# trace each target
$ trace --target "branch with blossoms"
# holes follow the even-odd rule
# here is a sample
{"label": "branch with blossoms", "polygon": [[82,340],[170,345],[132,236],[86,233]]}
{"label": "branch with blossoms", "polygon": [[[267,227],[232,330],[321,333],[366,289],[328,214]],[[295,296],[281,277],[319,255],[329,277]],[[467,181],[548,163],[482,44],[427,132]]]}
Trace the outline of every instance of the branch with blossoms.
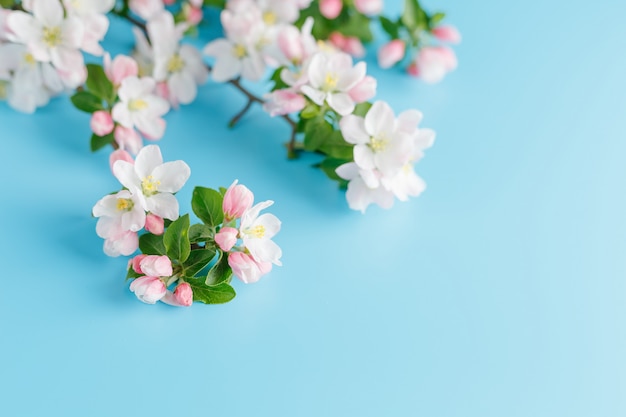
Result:
{"label": "branch with blossoms", "polygon": [[[281,250],[271,240],[281,224],[273,215],[258,213],[271,203],[252,204],[252,192],[235,183],[227,191],[196,187],[191,204],[194,214],[202,223],[190,224],[190,215],[179,216],[175,194],[189,177],[189,169],[183,161],[162,164],[159,147],[143,143],[161,139],[166,134],[166,113],[192,103],[209,78],[218,83],[228,83],[248,99],[244,107],[228,121],[231,128],[239,122],[253,105],[258,104],[272,117],[281,117],[292,128],[287,146],[290,159],[306,151],[322,155],[317,167],[346,190],[349,208],[364,212],[371,203],[389,209],[396,199],[403,201],[420,194],[426,185],[413,168],[434,141],[434,131],[419,127],[422,116],[418,110],[407,110],[396,115],[389,103],[374,100],[378,82],[367,73],[366,63],[352,61],[366,52],[363,44],[373,40],[370,24],[379,22],[392,39],[378,51],[378,62],[384,68],[407,63],[407,72],[434,83],[457,65],[453,51],[442,44],[459,42],[460,36],[453,27],[440,25],[443,13],[428,14],[416,0],[406,0],[403,13],[396,20],[382,15],[382,0],[204,0],[0,0],[0,98],[16,109],[30,114],[57,95],[69,91],[74,107],[91,115],[91,150],[112,146],[111,169],[124,188],[98,201],[92,213],[98,218],[97,233],[105,240],[104,251],[109,256],[140,254],[134,257],[129,268],[130,288],[142,301],[153,303],[159,300],[176,305],[188,305],[194,300],[209,303],[226,302],[235,295],[229,280],[232,274],[251,283],[280,263]],[[134,24],[135,49],[128,55],[111,56],[99,45],[109,28],[109,14]],[[224,37],[210,41],[201,51],[183,40],[198,33],[204,22],[204,7],[219,7]],[[270,90],[258,96],[246,87],[247,83],[272,80]],[[85,64],[83,53],[103,57],[101,63]]]}

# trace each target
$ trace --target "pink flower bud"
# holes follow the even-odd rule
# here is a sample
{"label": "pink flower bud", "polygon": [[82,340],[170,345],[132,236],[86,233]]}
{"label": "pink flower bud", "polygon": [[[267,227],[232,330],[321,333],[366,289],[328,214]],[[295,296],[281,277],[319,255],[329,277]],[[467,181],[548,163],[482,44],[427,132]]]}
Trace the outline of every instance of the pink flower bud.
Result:
{"label": "pink flower bud", "polygon": [[321,14],[328,19],[334,19],[341,13],[343,6],[342,0],[320,0],[319,6]]}
{"label": "pink flower bud", "polygon": [[243,215],[243,213],[251,207],[254,200],[254,195],[247,187],[237,184],[238,180],[235,180],[225,193],[223,203],[223,210],[227,221],[239,218]]}
{"label": "pink flower bud", "polygon": [[183,5],[183,11],[186,22],[194,26],[201,22],[203,16],[203,12],[201,8],[197,7],[187,4]]}
{"label": "pink flower bud", "polygon": [[117,55],[112,62],[109,54],[106,54],[104,58],[104,69],[107,76],[115,86],[119,86],[124,78],[131,76],[137,76],[139,71],[137,62],[134,59],[124,55]]}
{"label": "pink flower bud", "polygon": [[438,39],[442,41],[451,43],[456,44],[460,43],[461,39],[461,36],[457,28],[451,25],[444,25],[436,27],[432,30],[432,34]]}
{"label": "pink flower bud", "polygon": [[149,232],[155,235],[162,235],[164,232],[164,219],[154,214],[151,213],[146,216],[145,229]]}
{"label": "pink flower bud", "polygon": [[389,42],[380,48],[378,52],[378,63],[381,68],[390,68],[398,62],[404,58],[406,45],[402,40],[397,39]]}
{"label": "pink flower bud", "polygon": [[133,154],[137,154],[143,146],[143,141],[140,135],[132,128],[127,128],[123,126],[119,125],[115,128],[114,137],[120,148],[128,151]]}
{"label": "pink flower bud", "polygon": [[245,283],[252,283],[257,281],[264,275],[271,271],[273,265],[269,262],[257,262],[248,254],[240,252],[234,252],[229,254],[228,259],[228,263],[233,271],[233,274]]}
{"label": "pink flower bud", "polygon": [[112,173],[113,171],[113,167],[116,161],[121,160],[123,160],[132,164],[134,164],[134,161],[131,155],[126,151],[122,149],[117,149],[110,154],[109,158],[109,162]]}
{"label": "pink flower bud", "polygon": [[100,110],[93,113],[90,121],[90,125],[91,129],[96,135],[101,136],[105,136],[112,132],[114,128],[114,122],[110,113],[104,110]]}
{"label": "pink flower bud", "polygon": [[131,261],[133,270],[138,274],[145,274],[142,270],[140,264],[143,259],[148,255],[142,254],[135,256]]}
{"label": "pink flower bud", "polygon": [[273,117],[279,115],[284,115],[302,110],[306,106],[306,101],[302,95],[287,89],[282,90],[277,90],[264,96],[266,100],[263,106],[264,110],[269,113]]}
{"label": "pink flower bud", "polygon": [[223,227],[215,236],[215,241],[222,250],[228,252],[235,245],[237,241],[238,231],[237,229],[230,227]]}
{"label": "pink flower bud", "polygon": [[457,60],[453,51],[448,47],[423,47],[420,51],[414,62],[407,68],[407,72],[412,75],[420,77],[425,83],[435,83],[441,81],[447,72],[454,70],[457,65]]}
{"label": "pink flower bud", "polygon": [[383,0],[355,0],[355,6],[357,10],[361,13],[368,15],[373,15],[378,14],[382,11],[383,5]]}
{"label": "pink flower bud", "polygon": [[359,103],[364,102],[372,98],[376,95],[377,81],[373,77],[369,76],[365,76],[361,81],[356,84],[353,88],[348,91],[349,95],[355,103]]}
{"label": "pink flower bud", "polygon": [[300,62],[303,58],[305,52],[302,44],[300,32],[293,26],[286,26],[278,33],[277,42],[279,48],[283,54],[289,61],[296,62]]}
{"label": "pink flower bud", "polygon": [[176,287],[174,291],[174,298],[176,302],[182,306],[191,306],[193,302],[193,292],[191,287],[189,283],[183,282]]}
{"label": "pink flower bud", "polygon": [[148,255],[139,262],[140,271],[141,269],[142,273],[151,276],[164,277],[168,277],[172,275],[172,265],[169,257],[164,255],[160,256],[156,255]]}
{"label": "pink flower bud", "polygon": [[347,39],[344,35],[339,32],[335,32],[330,33],[328,40],[332,45],[338,49],[343,51],[346,45]]}
{"label": "pink flower bud", "polygon": [[365,49],[362,43],[358,38],[354,37],[347,37],[344,46],[343,51],[357,58],[362,58],[365,54]]}
{"label": "pink flower bud", "polygon": [[142,302],[150,304],[154,304],[159,300],[165,296],[166,292],[165,284],[158,277],[150,276],[145,276],[134,279],[130,286],[130,290],[135,293],[136,297]]}

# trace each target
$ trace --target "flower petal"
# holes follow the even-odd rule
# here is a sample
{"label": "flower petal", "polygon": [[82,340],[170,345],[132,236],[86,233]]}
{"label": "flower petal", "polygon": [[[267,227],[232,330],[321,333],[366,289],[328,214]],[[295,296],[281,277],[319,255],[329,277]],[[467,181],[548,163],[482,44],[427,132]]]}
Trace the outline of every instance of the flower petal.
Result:
{"label": "flower petal", "polygon": [[169,193],[159,193],[146,198],[147,207],[149,211],[165,219],[168,219],[174,221],[179,217],[179,205],[175,196]]}
{"label": "flower petal", "polygon": [[134,169],[140,181],[152,174],[155,168],[163,164],[163,161],[161,151],[159,147],[155,145],[150,145],[145,147],[139,152],[135,161]]}
{"label": "flower petal", "polygon": [[156,167],[152,172],[154,179],[159,182],[158,188],[159,192],[177,193],[184,185],[190,176],[190,167],[184,162],[179,160],[165,163]]}

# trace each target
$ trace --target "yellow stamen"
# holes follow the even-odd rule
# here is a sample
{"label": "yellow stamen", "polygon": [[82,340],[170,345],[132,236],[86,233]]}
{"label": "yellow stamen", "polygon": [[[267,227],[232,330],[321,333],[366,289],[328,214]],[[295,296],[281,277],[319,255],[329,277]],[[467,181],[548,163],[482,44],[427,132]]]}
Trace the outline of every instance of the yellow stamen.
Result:
{"label": "yellow stamen", "polygon": [[145,100],[141,99],[131,99],[128,104],[128,109],[131,111],[136,111],[145,109],[148,107],[148,103]]}
{"label": "yellow stamen", "polygon": [[134,202],[130,199],[118,198],[117,201],[116,205],[116,209],[119,211],[124,211],[126,212],[131,211],[134,206]]}
{"label": "yellow stamen", "polygon": [[238,44],[233,47],[233,52],[234,56],[240,59],[246,56],[247,54],[246,48],[242,45]]}
{"label": "yellow stamen", "polygon": [[384,151],[387,147],[389,140],[384,136],[380,136],[378,137],[371,137],[368,145],[373,152],[376,153]]}
{"label": "yellow stamen", "polygon": [[176,55],[172,56],[168,62],[167,64],[167,68],[168,72],[173,73],[181,71],[185,66],[185,62],[182,59],[177,53]]}
{"label": "yellow stamen", "polygon": [[61,27],[54,27],[50,28],[46,27],[43,30],[43,35],[42,40],[48,47],[52,48],[57,46],[61,43],[62,39]]}
{"label": "yellow stamen", "polygon": [[265,226],[261,225],[257,225],[257,226],[251,228],[245,229],[244,233],[255,238],[263,238],[265,234],[266,230]]}
{"label": "yellow stamen", "polygon": [[36,61],[31,53],[28,53],[24,55],[24,61],[28,64],[32,66],[33,65],[35,65]]}
{"label": "yellow stamen", "polygon": [[324,81],[323,90],[329,92],[327,91],[332,91],[336,88],[338,81],[338,76],[334,73],[327,73]]}
{"label": "yellow stamen", "polygon": [[263,22],[269,26],[276,24],[277,18],[276,14],[270,11],[267,11],[263,13]]}
{"label": "yellow stamen", "polygon": [[160,181],[154,180],[153,176],[149,175],[143,179],[141,185],[143,194],[148,197],[154,195],[158,193],[158,186],[160,185]]}

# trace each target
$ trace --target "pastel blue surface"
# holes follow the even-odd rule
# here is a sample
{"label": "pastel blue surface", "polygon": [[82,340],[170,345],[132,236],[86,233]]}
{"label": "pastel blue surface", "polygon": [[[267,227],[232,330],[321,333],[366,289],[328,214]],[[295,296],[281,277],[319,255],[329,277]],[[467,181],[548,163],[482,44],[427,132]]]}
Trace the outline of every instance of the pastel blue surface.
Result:
{"label": "pastel blue surface", "polygon": [[[312,165],[314,157],[288,162],[282,144],[288,136],[288,127],[255,107],[233,131],[223,125],[246,101],[229,86],[207,83],[196,103],[169,115],[167,135],[160,143],[166,160],[184,159],[192,168],[191,179],[179,194],[183,212],[188,210],[193,185],[228,186],[237,177],[261,198],[277,201],[272,210],[284,223],[276,240],[284,249],[284,264],[253,286],[235,282],[238,297],[227,305],[183,308],[138,303],[124,281],[126,259],[104,257],[90,212],[94,202],[119,186],[109,172],[106,152],[88,153],[88,116],[73,110],[66,98],[57,99],[33,116],[18,114],[0,102],[0,126],[4,150],[0,173],[3,180],[1,250],[4,271],[0,302],[0,415],[7,416],[210,416],[440,416],[483,417],[626,416],[626,134],[626,47],[625,2],[617,1],[504,2],[493,0],[448,3],[432,0],[424,5],[446,10],[465,38],[457,50],[461,66],[442,83],[431,87],[395,71],[383,72],[368,59],[370,73],[379,78],[379,98],[389,101],[397,111],[417,107],[425,113],[423,125],[437,130],[437,142],[417,168],[429,185],[423,196],[385,211],[374,206],[364,215],[349,210],[342,193]],[[127,25],[116,23],[106,46],[120,53],[130,48]],[[401,4],[389,2],[387,9],[397,12]]]}

